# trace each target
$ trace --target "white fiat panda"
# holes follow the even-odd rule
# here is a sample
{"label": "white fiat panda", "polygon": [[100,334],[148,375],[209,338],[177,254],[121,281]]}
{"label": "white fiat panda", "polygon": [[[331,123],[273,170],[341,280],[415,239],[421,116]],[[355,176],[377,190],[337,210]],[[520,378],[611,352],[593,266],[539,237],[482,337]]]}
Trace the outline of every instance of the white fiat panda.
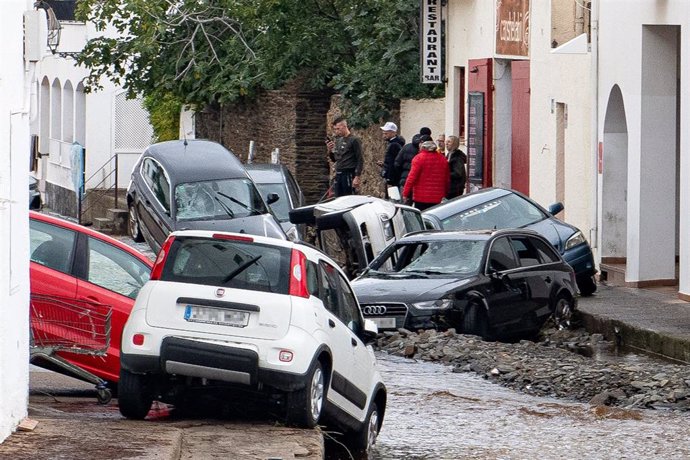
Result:
{"label": "white fiat panda", "polygon": [[163,245],[152,270],[151,277],[141,290],[123,332],[119,392],[119,411],[127,418],[144,419],[154,400],[175,404],[185,390],[219,386],[248,390],[284,399],[288,421],[299,426],[313,427],[320,423],[333,424],[350,434],[350,446],[365,450],[374,443],[383,421],[386,403],[386,393],[370,343],[377,334],[376,325],[363,317],[347,278],[332,260],[314,248],[303,244],[246,234],[189,230],[172,233]]}

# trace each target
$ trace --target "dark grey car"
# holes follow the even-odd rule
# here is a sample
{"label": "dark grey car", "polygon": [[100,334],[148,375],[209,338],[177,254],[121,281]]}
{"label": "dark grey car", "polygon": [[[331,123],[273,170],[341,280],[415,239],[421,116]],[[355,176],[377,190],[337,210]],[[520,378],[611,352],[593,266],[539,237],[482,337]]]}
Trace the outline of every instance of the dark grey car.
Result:
{"label": "dark grey car", "polygon": [[301,207],[306,204],[304,196],[298,183],[288,168],[281,164],[252,163],[244,166],[262,195],[266,199],[272,194],[276,194],[279,198],[268,205],[290,239],[295,240],[301,240],[304,238],[305,224],[292,224],[289,219],[289,212],[293,209]]}
{"label": "dark grey car", "polygon": [[285,233],[270,211],[244,167],[235,155],[218,143],[201,140],[180,140],[153,144],[146,149],[134,166],[127,194],[127,202],[130,213],[129,226],[130,236],[136,241],[146,241],[156,253],[169,234],[176,230],[207,230],[230,231],[286,239]]}
{"label": "dark grey car", "polygon": [[484,338],[504,338],[529,337],[537,332],[552,314],[560,326],[568,326],[576,306],[577,291],[574,272],[548,241],[536,232],[525,230],[499,230],[495,231],[458,232],[425,231],[412,234],[394,242],[371,263],[361,276],[351,283],[360,303],[365,318],[373,320],[381,330],[402,328],[413,329],[442,329],[452,327],[461,332],[478,335]]}

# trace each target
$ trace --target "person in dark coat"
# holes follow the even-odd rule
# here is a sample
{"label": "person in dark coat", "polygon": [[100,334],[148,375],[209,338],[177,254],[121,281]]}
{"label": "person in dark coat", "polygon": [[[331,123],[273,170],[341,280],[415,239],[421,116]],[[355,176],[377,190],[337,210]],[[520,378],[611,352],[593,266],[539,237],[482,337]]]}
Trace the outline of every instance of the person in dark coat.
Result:
{"label": "person in dark coat", "polygon": [[398,134],[398,128],[396,124],[392,122],[386,122],[381,128],[383,137],[387,144],[383,162],[377,162],[382,169],[381,171],[381,175],[386,181],[387,185],[392,186],[397,186],[399,181],[399,177],[395,168],[395,159],[405,143],[404,138]]}
{"label": "person in dark coat", "polygon": [[446,143],[447,155],[450,171],[450,189],[447,198],[450,199],[464,194],[466,186],[467,175],[466,168],[467,157],[465,153],[459,149],[459,137],[451,135],[447,138]]}
{"label": "person in dark coat", "polygon": [[364,163],[363,158],[362,144],[360,139],[352,134],[348,126],[346,118],[338,117],[331,123],[336,137],[335,139],[328,139],[327,144],[328,154],[329,160],[335,163],[335,180],[333,186],[333,193],[336,197],[355,194],[360,185],[360,177],[362,173]]}
{"label": "person in dark coat", "polygon": [[394,168],[398,178],[399,178],[398,185],[401,191],[404,187],[406,179],[410,171],[412,159],[418,154],[421,135],[415,134],[410,143],[404,145],[396,157],[394,164]]}

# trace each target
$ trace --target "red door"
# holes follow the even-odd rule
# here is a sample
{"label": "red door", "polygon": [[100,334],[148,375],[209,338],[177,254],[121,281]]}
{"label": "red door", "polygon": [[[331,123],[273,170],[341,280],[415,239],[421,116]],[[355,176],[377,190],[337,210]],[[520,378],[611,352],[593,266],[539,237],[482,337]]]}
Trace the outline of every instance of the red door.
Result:
{"label": "red door", "polygon": [[[482,146],[482,162],[483,162],[481,182],[481,187],[488,187],[492,186],[492,158],[493,150],[492,146],[493,132],[493,95],[492,72],[492,59],[487,58],[485,59],[472,59],[468,61],[469,74],[468,83],[468,93],[482,93],[484,102],[484,111]],[[473,177],[468,177],[470,182],[476,183]],[[467,138],[472,134],[468,131]]]}
{"label": "red door", "polygon": [[530,141],[530,74],[529,61],[512,61],[512,130],[511,153],[511,187],[529,196],[529,167],[530,157],[529,153]]}

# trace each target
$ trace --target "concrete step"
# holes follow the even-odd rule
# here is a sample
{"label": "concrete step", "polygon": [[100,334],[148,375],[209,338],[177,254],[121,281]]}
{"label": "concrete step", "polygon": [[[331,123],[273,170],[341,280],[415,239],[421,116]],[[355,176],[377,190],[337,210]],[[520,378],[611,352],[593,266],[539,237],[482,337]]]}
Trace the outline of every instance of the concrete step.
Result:
{"label": "concrete step", "polygon": [[610,286],[626,286],[625,277],[625,264],[617,264],[601,263],[599,269],[600,267],[600,272],[599,277],[600,281]]}
{"label": "concrete step", "polygon": [[112,228],[115,234],[127,234],[127,228],[129,213],[127,209],[115,208],[109,208],[106,212],[106,217],[112,220]]}

